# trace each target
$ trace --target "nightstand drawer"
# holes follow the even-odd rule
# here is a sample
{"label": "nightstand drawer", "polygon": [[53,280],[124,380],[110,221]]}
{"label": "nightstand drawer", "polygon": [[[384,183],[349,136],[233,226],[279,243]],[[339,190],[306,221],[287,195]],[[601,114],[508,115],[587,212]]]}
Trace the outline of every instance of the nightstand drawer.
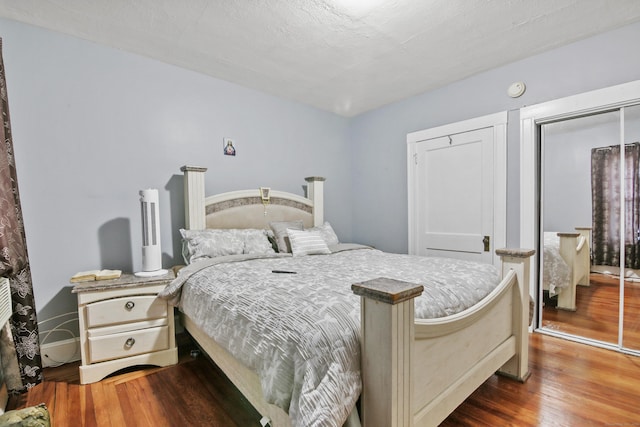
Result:
{"label": "nightstand drawer", "polygon": [[106,300],[89,304],[86,305],[87,327],[91,328],[100,326],[159,318],[167,316],[167,304],[165,300],[159,299],[154,295],[146,295],[142,296],[133,296]]}
{"label": "nightstand drawer", "polygon": [[169,330],[168,326],[162,326],[110,335],[88,338],[89,346],[89,363],[93,363],[140,354],[164,350],[169,348]]}

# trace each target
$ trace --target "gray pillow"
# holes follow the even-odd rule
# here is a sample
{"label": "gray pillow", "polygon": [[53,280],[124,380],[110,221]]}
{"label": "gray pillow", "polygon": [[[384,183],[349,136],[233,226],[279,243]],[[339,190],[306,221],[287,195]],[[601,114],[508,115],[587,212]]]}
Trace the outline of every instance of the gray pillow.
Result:
{"label": "gray pillow", "polygon": [[326,243],[326,244],[330,246],[339,244],[339,240],[335,232],[329,222],[324,222],[324,224],[319,226],[314,227],[305,230],[317,231]]}
{"label": "gray pillow", "polygon": [[275,252],[269,240],[268,235],[271,230],[255,229],[243,229],[244,245],[243,253],[248,254],[267,254]]}
{"label": "gray pillow", "polygon": [[280,253],[290,253],[292,252],[288,234],[286,229],[303,230],[303,220],[297,220],[295,221],[278,221],[270,222],[269,224],[274,234],[275,239]]}
{"label": "gray pillow", "polygon": [[228,255],[243,254],[245,243],[242,235],[236,231],[207,229],[205,230],[191,230],[179,229],[183,239],[183,256],[187,265],[201,259]]}
{"label": "gray pillow", "polygon": [[275,252],[268,238],[271,230],[255,229],[219,229],[189,230],[181,229],[180,232],[183,238],[183,256],[187,265],[200,259],[229,255],[246,254],[267,254]]}

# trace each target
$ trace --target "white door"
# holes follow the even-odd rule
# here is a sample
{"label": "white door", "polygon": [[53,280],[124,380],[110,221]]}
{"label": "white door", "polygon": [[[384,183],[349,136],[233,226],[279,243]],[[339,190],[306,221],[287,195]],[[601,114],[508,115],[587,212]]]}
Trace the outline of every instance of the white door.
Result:
{"label": "white door", "polygon": [[414,247],[418,255],[440,256],[478,261],[488,263],[494,263],[494,128],[490,127],[417,142],[415,146],[414,159],[414,187],[417,234]]}

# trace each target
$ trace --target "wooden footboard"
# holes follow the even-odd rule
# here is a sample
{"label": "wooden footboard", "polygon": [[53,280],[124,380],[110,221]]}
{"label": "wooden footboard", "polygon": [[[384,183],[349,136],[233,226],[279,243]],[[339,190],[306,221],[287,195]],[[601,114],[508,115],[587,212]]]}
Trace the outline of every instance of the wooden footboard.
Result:
{"label": "wooden footboard", "polygon": [[577,263],[576,284],[584,286],[590,286],[591,256],[591,227],[576,227],[576,231],[580,234],[579,242],[576,248],[577,250]]}
{"label": "wooden footboard", "polygon": [[481,384],[496,371],[524,382],[529,375],[528,362],[529,257],[535,252],[527,250],[502,250],[498,252],[503,262],[503,279],[500,285],[479,304],[459,314],[432,320],[413,320],[413,299],[422,292],[422,286],[388,279],[378,279],[352,286],[353,291],[362,297],[362,332],[361,336],[363,385],[361,419],[365,427],[436,426],[442,421]]}

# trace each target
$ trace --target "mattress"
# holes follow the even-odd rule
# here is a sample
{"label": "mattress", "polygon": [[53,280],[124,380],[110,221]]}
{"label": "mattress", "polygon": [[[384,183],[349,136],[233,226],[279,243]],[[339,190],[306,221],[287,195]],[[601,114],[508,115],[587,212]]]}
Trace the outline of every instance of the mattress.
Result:
{"label": "mattress", "polygon": [[424,285],[425,291],[415,301],[416,318],[436,318],[458,313],[472,306],[489,294],[500,282],[499,272],[491,265],[449,259],[392,254],[356,245],[339,245],[332,248],[332,254],[294,257],[289,254],[274,254],[265,256],[243,255],[220,257],[190,265],[161,294],[191,318],[201,329],[242,362],[258,374],[265,399],[289,412],[293,426],[341,426],[353,408],[361,392],[360,363],[360,298],[352,293],[350,285],[382,276]]}

